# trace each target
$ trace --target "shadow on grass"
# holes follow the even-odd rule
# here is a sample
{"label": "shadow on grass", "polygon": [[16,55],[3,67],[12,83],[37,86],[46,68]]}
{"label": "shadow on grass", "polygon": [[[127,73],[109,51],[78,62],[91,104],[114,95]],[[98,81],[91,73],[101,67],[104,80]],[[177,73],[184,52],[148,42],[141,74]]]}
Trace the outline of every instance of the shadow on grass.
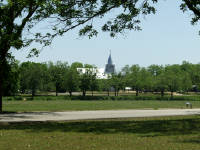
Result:
{"label": "shadow on grass", "polygon": [[186,140],[180,141],[178,142],[183,143],[187,143],[200,144],[200,138],[199,140],[200,137],[196,138],[191,138]]}
{"label": "shadow on grass", "polygon": [[[59,115],[53,112],[24,112],[22,113],[18,112],[20,113],[16,112],[3,112],[1,113],[0,114],[0,120],[8,119],[8,120],[12,121],[16,118],[25,119],[29,119],[34,118],[32,115],[36,116],[41,115],[48,115],[46,114],[53,116],[57,116]],[[0,127],[2,123],[0,121]],[[28,116],[24,115],[27,114],[28,114]],[[16,123],[14,124],[18,124],[20,123]],[[28,123],[27,121],[26,123]]]}
{"label": "shadow on grass", "polygon": [[[187,118],[182,118],[160,119],[162,120],[157,119],[151,120],[153,119],[140,119],[136,120],[124,119],[110,120],[82,121],[60,122],[28,122],[18,123],[0,124],[0,130],[23,130],[26,132],[34,132],[38,133],[43,132],[52,132],[56,131],[65,132],[73,132],[86,133],[101,134],[130,133],[137,134],[140,136],[150,137],[159,136],[180,135],[189,134],[199,134],[200,132],[200,117],[198,116],[193,116],[195,117]],[[200,140],[196,141],[200,143]]]}

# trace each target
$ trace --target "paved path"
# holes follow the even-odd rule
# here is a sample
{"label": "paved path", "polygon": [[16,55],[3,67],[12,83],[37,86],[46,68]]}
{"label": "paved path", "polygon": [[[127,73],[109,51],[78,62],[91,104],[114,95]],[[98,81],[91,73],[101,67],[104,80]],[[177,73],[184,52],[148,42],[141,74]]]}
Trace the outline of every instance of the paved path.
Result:
{"label": "paved path", "polygon": [[24,113],[20,113],[0,114],[0,122],[15,122],[34,121],[58,121],[75,120],[94,119],[116,118],[121,118],[144,117],[163,116],[168,116],[185,115],[189,115],[200,114],[200,109],[163,109],[159,110],[110,110],[90,111],[78,111],[58,112],[36,112]]}

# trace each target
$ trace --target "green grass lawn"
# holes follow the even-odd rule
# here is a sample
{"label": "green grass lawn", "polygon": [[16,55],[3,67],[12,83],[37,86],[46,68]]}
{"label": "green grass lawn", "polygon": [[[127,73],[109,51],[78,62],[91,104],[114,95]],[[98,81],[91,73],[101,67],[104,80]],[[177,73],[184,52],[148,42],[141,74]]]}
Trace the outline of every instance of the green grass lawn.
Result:
{"label": "green grass lawn", "polygon": [[118,119],[98,120],[80,121],[58,122],[50,122],[20,123],[0,124],[0,150],[200,150],[200,116],[177,116],[175,117],[159,117],[149,118],[127,119]]}
{"label": "green grass lawn", "polygon": [[[52,100],[48,101],[44,100],[35,100],[31,101],[3,101],[3,110],[6,111],[28,112],[31,111],[62,111],[83,110],[107,110],[128,109],[150,109],[171,108],[185,108],[185,102],[187,101],[158,101],[154,100],[138,101],[128,101],[130,100],[122,101],[124,100],[110,101],[112,100],[106,101],[101,100],[95,101],[88,101],[68,100]],[[193,108],[200,108],[200,101],[192,101],[191,103],[193,104]]]}

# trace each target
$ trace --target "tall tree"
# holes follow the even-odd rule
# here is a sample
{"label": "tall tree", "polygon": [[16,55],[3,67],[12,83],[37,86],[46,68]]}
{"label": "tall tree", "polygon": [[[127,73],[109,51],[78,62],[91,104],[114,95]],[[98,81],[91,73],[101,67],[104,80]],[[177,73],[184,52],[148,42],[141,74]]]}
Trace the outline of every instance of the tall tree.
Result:
{"label": "tall tree", "polygon": [[68,63],[64,62],[66,63],[62,63],[61,61],[57,61],[55,65],[52,63],[50,64],[49,69],[50,74],[52,82],[54,83],[56,94],[56,96],[58,96],[58,92],[61,92],[66,91],[66,87],[64,87],[64,84],[65,76],[69,68]]}
{"label": "tall tree", "polygon": [[181,76],[182,78],[182,82],[181,80],[182,84],[181,82],[182,87],[181,88],[184,92],[188,93],[192,88],[192,81],[190,75],[186,72],[182,72]]}
{"label": "tall tree", "polygon": [[82,96],[86,96],[86,92],[90,89],[91,85],[91,78],[93,74],[94,73],[90,70],[88,68],[85,73],[80,74],[80,88],[82,92]]}
{"label": "tall tree", "polygon": [[110,81],[111,82],[111,86],[114,88],[115,92],[115,96],[118,96],[119,90],[122,89],[123,85],[123,83],[122,78],[123,78],[121,74],[122,73],[115,73],[113,74],[112,75]]}
{"label": "tall tree", "polygon": [[78,90],[80,83],[80,79],[79,74],[76,69],[75,69],[71,67],[68,72],[67,72],[64,80],[65,84],[64,84],[66,88],[70,95],[71,96],[72,96],[72,92],[78,91]]}
{"label": "tall tree", "polygon": [[19,67],[20,73],[20,91],[22,94],[26,93],[27,90],[29,85],[28,86],[28,81],[30,68],[31,62],[22,62],[24,63],[20,64],[20,69]]}
{"label": "tall tree", "polygon": [[155,65],[150,65],[147,69],[148,73],[149,71],[151,75],[151,89],[152,89],[157,92],[161,92],[161,97],[165,96],[164,95],[164,91],[168,88],[166,88],[165,80],[164,76],[165,78],[163,71],[164,71],[164,67],[162,66],[157,65],[153,64]]}
{"label": "tall tree", "polygon": [[41,63],[40,66],[42,71],[41,74],[41,78],[42,82],[41,80],[42,84],[40,90],[40,91],[44,92],[48,92],[53,90],[52,82],[51,81],[51,77],[49,72],[48,63]]}
{"label": "tall tree", "polygon": [[93,97],[93,92],[98,89],[98,83],[96,73],[95,73],[91,75],[91,82],[90,87],[92,94]]}
{"label": "tall tree", "polygon": [[142,68],[140,72],[140,79],[142,82],[141,89],[142,87],[143,92],[148,92],[153,91],[154,87],[154,82],[153,77],[155,76],[151,74],[146,68]]}
{"label": "tall tree", "polygon": [[132,88],[133,89],[136,91],[136,96],[138,96],[139,92],[139,91],[143,90],[142,89],[141,85],[142,86],[141,82],[142,84],[142,80],[140,80],[140,71],[141,69],[139,65],[135,65],[131,66],[130,70],[131,72],[129,76],[129,80]]}
{"label": "tall tree", "polygon": [[164,93],[168,88],[167,84],[166,75],[163,69],[162,73],[161,73],[155,77],[155,90],[158,92],[160,92],[162,99],[164,97]]}
{"label": "tall tree", "polygon": [[182,73],[179,65],[172,65],[170,66],[166,66],[165,69],[165,78],[168,88],[168,89],[171,93],[171,99],[173,99],[173,93],[177,91],[178,90],[180,90],[182,85],[181,84],[182,78],[181,73]]}
{"label": "tall tree", "polygon": [[31,91],[32,97],[35,96],[37,90],[41,88],[42,84],[42,68],[40,63],[29,62],[25,62],[20,65],[20,81],[21,91],[24,92],[28,90],[29,91]]}
{"label": "tall tree", "polygon": [[110,96],[111,84],[111,79],[109,78],[107,79],[98,79],[98,85],[100,90],[105,91],[107,92],[107,96]]}
{"label": "tall tree", "polygon": [[122,68],[121,73],[123,77],[123,80],[124,88],[127,87],[131,87],[132,85],[131,84],[130,77],[131,71],[129,65],[126,65],[126,66]]}

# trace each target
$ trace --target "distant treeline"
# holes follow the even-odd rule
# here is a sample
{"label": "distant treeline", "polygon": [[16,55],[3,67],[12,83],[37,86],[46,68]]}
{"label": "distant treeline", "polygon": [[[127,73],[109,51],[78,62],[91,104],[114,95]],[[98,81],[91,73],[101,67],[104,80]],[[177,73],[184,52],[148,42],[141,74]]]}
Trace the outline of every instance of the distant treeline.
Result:
{"label": "distant treeline", "polygon": [[97,79],[95,73],[88,71],[84,74],[77,72],[77,68],[85,67],[88,68],[96,67],[88,64],[83,64],[79,62],[75,62],[70,65],[68,63],[59,61],[55,63],[50,62],[44,63],[26,62],[20,63],[15,60],[11,60],[7,65],[7,70],[5,71],[6,77],[6,81],[4,81],[3,90],[3,95],[32,94],[33,97],[38,92],[55,92],[56,96],[60,92],[69,92],[70,97],[73,92],[80,92],[81,90],[83,96],[85,96],[87,91],[107,91],[108,97],[111,90],[115,91],[115,96],[118,96],[118,92],[121,90],[125,90],[127,86],[136,92],[136,97],[142,92],[153,92],[160,93],[163,98],[165,92],[170,92],[172,98],[174,92],[186,93],[190,91],[199,91],[200,87],[200,64],[192,64],[188,62],[184,61],[181,65],[176,64],[163,66],[159,65],[151,65],[148,67],[140,67],[139,65],[125,66],[120,72],[110,75],[109,79]]}

